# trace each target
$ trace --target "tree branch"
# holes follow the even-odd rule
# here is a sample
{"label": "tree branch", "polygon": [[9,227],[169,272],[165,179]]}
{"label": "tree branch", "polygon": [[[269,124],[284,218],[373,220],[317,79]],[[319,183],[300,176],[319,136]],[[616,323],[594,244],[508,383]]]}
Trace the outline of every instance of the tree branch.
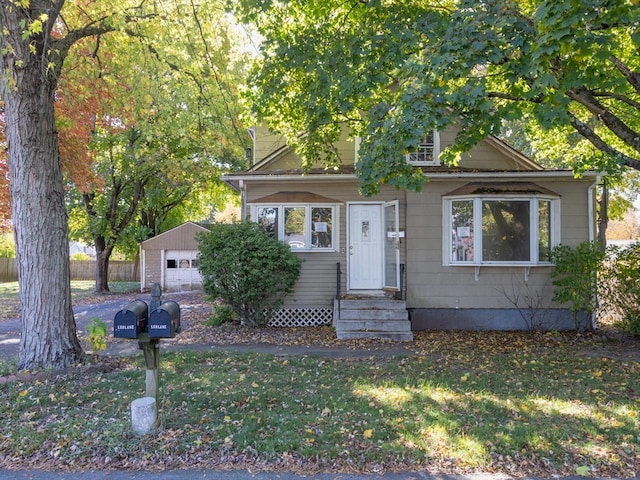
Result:
{"label": "tree branch", "polygon": [[592,143],[596,148],[602,152],[621,159],[624,164],[629,167],[640,171],[640,159],[633,158],[612,147],[598,136],[593,129],[573,115],[571,115],[572,119],[571,123],[578,133]]}
{"label": "tree branch", "polygon": [[640,93],[640,73],[632,71],[629,67],[616,57],[612,55],[610,58],[610,60],[614,65],[621,73],[627,80],[630,85],[636,90],[636,92]]}
{"label": "tree branch", "polygon": [[[103,35],[107,33],[116,32],[118,28],[112,20],[115,16],[104,16],[99,19],[93,21],[81,28],[71,30],[63,37],[52,41],[51,52],[57,52],[59,60],[56,64],[56,74],[60,73],[64,60],[72,46],[80,40],[85,38]],[[135,21],[155,18],[157,14],[137,15],[130,15],[124,12],[126,23],[131,23]],[[65,0],[57,0],[57,3],[63,4]]]}
{"label": "tree branch", "polygon": [[223,101],[225,109],[230,120],[235,133],[241,145],[244,144],[244,138],[240,131],[240,128],[235,117],[232,113],[226,89],[221,80],[214,62],[211,57],[206,36],[203,31],[202,25],[198,16],[198,11],[193,1],[191,3],[193,19],[196,23],[197,28],[204,45],[205,55],[211,68],[216,84],[217,85]]}
{"label": "tree branch", "polygon": [[531,98],[517,97],[509,94],[493,91],[489,91],[491,92],[487,92],[487,98],[494,98],[516,102],[526,102],[538,104],[543,104],[544,100],[541,95]]}
{"label": "tree branch", "polygon": [[572,89],[565,93],[568,97],[584,106],[590,112],[594,115],[610,130],[621,140],[636,151],[640,153],[640,133],[633,130],[597,100],[593,92],[583,87]]}
{"label": "tree branch", "polygon": [[640,110],[640,102],[634,100],[624,95],[618,94],[614,92],[604,92],[606,93],[593,92],[594,97],[601,98],[610,98],[616,100],[629,106],[635,109]]}

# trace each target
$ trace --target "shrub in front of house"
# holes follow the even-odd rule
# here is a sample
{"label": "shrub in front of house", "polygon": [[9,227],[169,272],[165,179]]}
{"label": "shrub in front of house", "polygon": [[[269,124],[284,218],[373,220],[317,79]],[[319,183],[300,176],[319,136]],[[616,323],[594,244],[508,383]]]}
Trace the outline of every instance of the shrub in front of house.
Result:
{"label": "shrub in front of house", "polygon": [[600,296],[602,307],[607,313],[614,316],[617,327],[636,336],[640,336],[640,243],[635,243],[625,247],[608,247],[607,252],[607,260],[600,276]]}
{"label": "shrub in front of house", "polygon": [[551,255],[555,268],[552,274],[554,289],[554,301],[570,304],[570,310],[575,314],[580,311],[596,312],[600,319],[613,319],[615,326],[635,336],[640,336],[640,242],[623,247],[614,246],[605,248],[596,242],[583,242],[574,248],[562,245],[554,248]]}
{"label": "shrub in front of house", "polygon": [[560,303],[569,304],[569,308],[573,315],[576,328],[578,328],[577,318],[580,312],[592,313],[597,309],[596,294],[598,273],[602,270],[605,253],[601,245],[596,242],[583,242],[574,248],[566,245],[560,245],[553,248],[551,252],[551,260],[555,267],[551,275],[554,288],[553,300]]}
{"label": "shrub in front of house", "polygon": [[238,320],[237,314],[233,308],[226,304],[220,305],[214,305],[213,307],[211,316],[206,320],[205,324],[209,326],[218,327],[227,324],[232,324]]}
{"label": "shrub in front of house", "polygon": [[301,271],[301,259],[286,245],[263,232],[256,223],[246,221],[227,224],[217,224],[212,227],[210,233],[201,234],[198,238],[199,245],[198,268],[203,278],[203,289],[212,301],[219,300],[233,309],[243,325],[254,326],[266,326],[271,315],[281,307],[284,297],[292,291]]}

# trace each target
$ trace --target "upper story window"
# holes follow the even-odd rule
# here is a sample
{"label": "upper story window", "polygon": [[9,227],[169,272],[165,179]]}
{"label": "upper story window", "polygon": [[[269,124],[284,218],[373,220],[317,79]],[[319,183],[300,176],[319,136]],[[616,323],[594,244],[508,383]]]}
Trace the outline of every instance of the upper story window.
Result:
{"label": "upper story window", "polygon": [[483,265],[487,264],[502,265],[525,265],[550,264],[550,250],[560,242],[559,211],[559,198],[533,192],[529,195],[523,195],[515,192],[511,194],[483,194],[445,198],[443,206],[444,211],[445,253],[444,264],[457,265]]}
{"label": "upper story window", "polygon": [[416,150],[415,151],[411,151],[406,154],[408,162],[413,165],[420,166],[429,166],[440,165],[439,157],[440,151],[440,142],[439,131],[433,130],[428,132],[426,136],[422,138]]}
{"label": "upper story window", "polygon": [[336,244],[336,238],[337,230],[334,226],[336,225],[338,207],[334,205],[322,205],[308,204],[294,205],[282,204],[280,205],[256,205],[252,207],[252,216],[265,232],[289,245],[292,250],[301,251],[333,251]]}

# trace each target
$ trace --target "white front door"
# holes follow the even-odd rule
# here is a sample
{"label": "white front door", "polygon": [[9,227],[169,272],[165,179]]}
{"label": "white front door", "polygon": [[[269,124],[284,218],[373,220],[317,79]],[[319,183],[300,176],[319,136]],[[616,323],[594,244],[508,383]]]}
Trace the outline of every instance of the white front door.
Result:
{"label": "white front door", "polygon": [[348,277],[350,290],[374,290],[383,288],[383,239],[382,206],[378,204],[350,204],[348,212],[349,223],[348,240]]}

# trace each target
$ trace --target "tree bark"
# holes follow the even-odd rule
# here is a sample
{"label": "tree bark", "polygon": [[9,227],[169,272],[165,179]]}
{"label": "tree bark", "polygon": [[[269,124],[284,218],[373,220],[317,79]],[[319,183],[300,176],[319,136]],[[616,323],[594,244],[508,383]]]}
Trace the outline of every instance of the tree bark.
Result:
{"label": "tree bark", "polygon": [[95,293],[105,293],[110,291],[108,283],[109,271],[109,264],[110,258],[113,248],[108,246],[107,245],[103,237],[95,237],[96,253],[96,272]]}
{"label": "tree bark", "polygon": [[71,301],[67,216],[65,210],[62,168],[59,155],[54,115],[55,75],[47,75],[40,55],[29,50],[29,44],[20,38],[22,16],[30,13],[13,6],[1,6],[0,24],[10,32],[1,44],[11,43],[14,52],[3,51],[0,88],[5,104],[5,117],[12,204],[12,218],[15,235],[20,301],[21,338],[19,360],[19,369],[38,369],[52,367],[67,367],[82,357],[82,349],[77,336]]}
{"label": "tree bark", "polygon": [[598,210],[597,233],[596,239],[599,243],[603,251],[606,249],[606,234],[609,221],[608,213],[609,199],[609,192],[608,183],[605,177],[603,182],[601,195],[598,201],[599,206]]}

